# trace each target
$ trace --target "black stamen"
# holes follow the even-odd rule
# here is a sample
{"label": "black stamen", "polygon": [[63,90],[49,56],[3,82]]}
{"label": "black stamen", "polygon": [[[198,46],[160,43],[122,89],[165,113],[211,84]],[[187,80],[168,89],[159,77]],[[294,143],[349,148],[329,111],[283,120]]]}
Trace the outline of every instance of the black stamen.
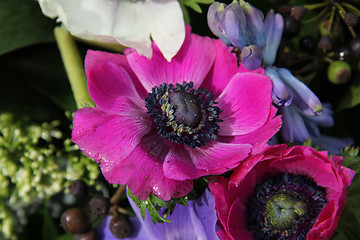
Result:
{"label": "black stamen", "polygon": [[253,196],[250,197],[247,204],[248,224],[248,229],[253,231],[254,240],[267,239],[290,239],[305,240],[308,232],[311,229],[322,209],[327,203],[325,189],[319,186],[311,179],[302,175],[292,175],[285,173],[280,176],[272,178],[268,178],[256,186]]}
{"label": "black stamen", "polygon": [[151,92],[145,100],[145,105],[150,115],[153,119],[161,136],[168,139],[173,142],[181,144],[183,143],[192,148],[203,146],[208,142],[217,138],[217,134],[220,126],[216,123],[223,121],[219,119],[219,115],[222,111],[218,107],[214,107],[215,102],[211,99],[215,96],[210,91],[201,87],[197,90],[193,89],[193,82],[188,83],[184,81],[182,84],[176,83],[176,87],[172,84],[163,84],[158,87],[153,87]]}

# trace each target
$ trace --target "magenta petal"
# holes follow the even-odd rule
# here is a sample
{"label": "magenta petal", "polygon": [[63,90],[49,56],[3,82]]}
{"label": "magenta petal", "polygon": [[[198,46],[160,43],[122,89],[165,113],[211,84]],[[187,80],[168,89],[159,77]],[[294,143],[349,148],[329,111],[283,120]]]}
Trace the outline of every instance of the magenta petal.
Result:
{"label": "magenta petal", "polygon": [[215,101],[219,103],[219,107],[224,111],[219,115],[223,122],[219,123],[220,127],[219,135],[230,136],[246,134],[256,130],[262,126],[268,119],[270,113],[272,97],[271,99],[272,84],[268,77],[264,75],[253,73],[240,73],[235,75],[220,96]]}
{"label": "magenta petal", "polygon": [[227,224],[229,229],[228,230],[230,235],[233,236],[237,236],[241,237],[242,240],[253,240],[254,238],[252,232],[247,229],[248,219],[247,220],[246,206],[243,205],[240,198],[237,198],[233,203],[229,211],[228,220]]}
{"label": "magenta petal", "polygon": [[196,168],[201,169],[207,171],[214,171],[218,174],[221,174],[237,166],[239,163],[241,161],[247,157],[251,150],[252,144],[236,144],[216,142],[212,142],[200,148],[190,149],[189,153],[194,164]]}
{"label": "magenta petal", "polygon": [[277,111],[277,107],[271,106],[271,111],[267,122],[262,126],[258,129],[254,131],[244,135],[240,135],[228,137],[224,137],[220,136],[218,139],[219,141],[235,143],[246,143],[253,144],[252,150],[252,154],[256,154],[262,151],[264,146],[272,136],[278,132],[282,124],[281,117],[281,116],[274,117]]}
{"label": "magenta petal", "polygon": [[86,155],[94,159],[98,162],[105,161],[115,162],[129,155],[140,141],[141,137],[149,131],[150,120],[144,119],[140,119],[130,116],[121,116],[106,113],[98,108],[84,108],[78,110],[75,115],[73,122],[72,141],[75,142]]}
{"label": "magenta petal", "polygon": [[[131,154],[117,162],[111,162],[103,161],[100,165],[103,174],[107,180],[111,183],[127,184],[132,193],[142,200],[146,200],[149,194],[153,194],[164,200],[170,200],[170,198],[178,198],[184,196],[190,192],[193,186],[192,181],[191,180],[181,181],[174,180],[167,178],[164,174],[162,167],[163,162],[162,155],[168,151],[166,145],[162,142],[155,141],[149,142],[152,135],[151,135],[144,138],[141,143],[137,146]],[[153,151],[148,149],[153,148]],[[150,143],[152,147],[149,146]]]}
{"label": "magenta petal", "polygon": [[220,95],[220,93],[224,90],[226,86],[234,75],[238,72],[238,68],[236,56],[234,53],[231,53],[231,49],[221,42],[221,40],[214,41],[216,49],[216,58],[213,67],[210,71],[205,81],[203,82],[202,87],[211,90],[215,98]]}
{"label": "magenta petal", "polygon": [[215,57],[215,49],[214,42],[211,38],[203,37],[190,33],[190,29],[188,26],[185,40],[183,45],[175,57],[168,63],[154,43],[154,49],[152,59],[150,60],[143,56],[141,56],[135,51],[127,51],[127,58],[131,67],[147,91],[151,92],[152,87],[165,83],[182,83],[183,81],[190,82],[194,82],[194,88],[198,88],[205,78],[213,64]]}
{"label": "magenta petal", "polygon": [[118,104],[118,98],[124,97],[128,97],[133,98],[140,100],[141,99],[138,94],[132,81],[129,75],[125,69],[110,62],[106,62],[95,66],[88,73],[88,86],[89,92],[91,96],[94,101],[99,107],[105,111],[112,112],[116,112],[115,108]]}
{"label": "magenta petal", "polygon": [[193,149],[187,148],[181,146],[177,147],[176,146],[172,147],[166,157],[164,164],[164,171],[166,176],[172,179],[180,180],[193,179],[208,175],[217,175],[228,171],[236,167],[240,161],[247,157],[249,152],[251,151],[251,144],[232,144],[216,142],[202,147]]}
{"label": "magenta petal", "polygon": [[[115,94],[115,96],[120,96],[124,94],[129,97],[135,91],[139,94],[141,98],[145,98],[147,95],[147,93],[139,81],[134,73],[131,69],[127,59],[124,55],[120,54],[116,54],[105,52],[88,50],[85,60],[85,68],[86,74],[88,78],[88,87],[90,92],[92,87],[93,86],[89,86],[90,81],[95,88],[101,88],[98,90],[102,90],[102,93],[106,93],[106,95],[94,96],[90,93],[92,97],[98,97],[102,98],[109,93],[105,91],[110,89],[110,93]],[[125,78],[130,77],[130,81],[127,81],[127,79],[120,79],[124,75],[124,71],[127,73]],[[121,75],[117,75],[117,68],[120,68]],[[93,74],[95,78],[89,77]],[[105,64],[105,66],[101,67],[98,66]],[[94,74],[94,71],[100,71]],[[101,84],[103,86],[98,86]]]}

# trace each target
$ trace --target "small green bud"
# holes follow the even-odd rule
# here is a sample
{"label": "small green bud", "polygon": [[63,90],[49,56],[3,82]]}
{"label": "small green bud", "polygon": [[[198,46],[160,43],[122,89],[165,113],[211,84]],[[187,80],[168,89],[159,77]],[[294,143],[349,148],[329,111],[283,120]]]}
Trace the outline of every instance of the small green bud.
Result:
{"label": "small green bud", "polygon": [[334,61],[329,65],[328,70],[328,79],[334,84],[343,84],[349,81],[351,77],[351,67],[347,62],[343,61]]}

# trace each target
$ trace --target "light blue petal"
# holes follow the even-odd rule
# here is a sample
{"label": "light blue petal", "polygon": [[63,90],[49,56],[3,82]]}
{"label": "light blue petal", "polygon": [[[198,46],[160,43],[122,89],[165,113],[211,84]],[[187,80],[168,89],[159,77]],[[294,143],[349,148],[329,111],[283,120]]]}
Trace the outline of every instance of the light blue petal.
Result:
{"label": "light blue petal", "polygon": [[267,67],[265,70],[265,74],[269,77],[273,84],[272,97],[273,102],[278,106],[288,106],[290,105],[292,101],[292,97],[283,81],[281,79],[279,74],[277,73],[276,68],[272,67]]}
{"label": "light blue petal", "polygon": [[247,69],[251,71],[255,70],[261,67],[262,59],[262,52],[261,48],[256,45],[252,45],[250,46],[244,47],[241,52],[241,60],[245,67]]}
{"label": "light blue petal", "polygon": [[214,3],[210,5],[207,16],[207,19],[210,30],[226,44],[230,44],[230,41],[226,38],[223,27],[224,16],[224,12],[225,8],[227,5],[223,3],[215,2]]}
{"label": "light blue petal", "polygon": [[309,116],[305,114],[303,114],[305,121],[310,121],[317,125],[325,127],[333,127],[334,125],[333,112],[331,108],[331,104],[327,103],[323,103],[325,104],[322,104],[323,108],[323,111],[321,115],[317,116]]}
{"label": "light blue petal", "polygon": [[279,46],[282,38],[282,35],[284,26],[284,22],[283,17],[279,14],[274,14],[274,10],[270,10],[267,15],[265,19],[264,24],[266,38],[266,42],[265,46],[263,50],[263,59],[265,65],[270,66],[274,64]]}
{"label": "light blue petal", "polygon": [[[129,201],[137,217],[138,221],[134,221],[135,231],[128,239],[141,240],[145,239],[150,240],[166,240],[170,239],[175,240],[180,240],[184,239],[191,240],[195,240],[202,239],[215,240],[219,239],[216,234],[215,229],[217,220],[216,215],[214,199],[212,195],[208,190],[197,200],[187,202],[189,206],[177,205],[171,215],[166,218],[173,222],[169,223],[158,223],[154,225],[147,210],[145,210],[145,220],[142,219],[139,208],[136,205],[130,198]],[[104,224],[109,225],[109,221]],[[163,209],[158,212],[162,213]]]}
{"label": "light blue petal", "polygon": [[266,42],[266,38],[264,26],[264,16],[262,12],[258,9],[252,6],[251,4],[241,0],[240,4],[242,8],[244,11],[246,18],[246,23],[250,41],[247,45],[256,45],[262,48],[264,47]]}
{"label": "light blue petal", "polygon": [[282,135],[285,141],[289,141],[295,143],[301,143],[305,140],[309,139],[311,137],[309,132],[298,109],[295,106],[291,105],[287,107],[280,107],[279,110],[282,117],[283,124],[281,130]]}
{"label": "light blue petal", "polygon": [[232,3],[226,7],[224,14],[224,29],[226,36],[233,45],[240,48],[245,47],[248,41],[248,38],[246,30],[246,18],[244,13],[241,7],[240,6],[237,2]]}
{"label": "light blue petal", "polygon": [[289,88],[290,92],[293,96],[293,102],[301,111],[310,116],[321,115],[323,107],[320,101],[314,93],[302,82],[292,75],[292,74],[288,69],[284,68],[278,68],[278,72],[281,78]]}

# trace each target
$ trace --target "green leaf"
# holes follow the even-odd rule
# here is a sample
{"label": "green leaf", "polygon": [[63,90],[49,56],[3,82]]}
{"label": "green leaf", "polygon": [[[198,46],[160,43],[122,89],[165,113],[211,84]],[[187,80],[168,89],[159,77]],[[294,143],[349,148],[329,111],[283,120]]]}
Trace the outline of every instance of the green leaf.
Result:
{"label": "green leaf", "polygon": [[46,240],[51,240],[56,239],[59,235],[58,229],[55,224],[51,216],[47,207],[47,206],[46,202],[44,205],[43,212],[43,220],[44,218],[42,231],[43,239]]}
{"label": "green leaf", "polygon": [[54,39],[52,31],[55,25],[55,21],[48,18],[43,15],[37,1],[33,0],[13,0],[9,1],[0,1],[0,55],[29,45],[46,42],[53,41]]}
{"label": "green leaf", "polygon": [[201,7],[194,1],[185,1],[185,6],[192,8],[193,10],[199,13],[202,13]]}
{"label": "green leaf", "polygon": [[[9,86],[4,95],[0,96],[1,104],[7,105],[11,110],[11,106],[19,101],[19,107],[25,111],[35,111],[27,105],[39,98],[46,100],[39,100],[40,102],[36,108],[36,112],[43,105],[56,105],[63,110],[74,111],[77,109],[70,85],[61,60],[59,52],[55,44],[46,44],[25,48],[20,51],[16,51],[6,55],[0,56],[0,64],[3,63],[4,69],[2,77],[2,83]],[[43,114],[48,112],[43,111]],[[19,98],[18,100],[13,98]]]}
{"label": "green leaf", "polygon": [[359,147],[353,147],[349,146],[347,147],[341,151],[341,155],[343,156],[344,160],[343,165],[351,169],[357,171],[355,172],[360,173],[360,156],[358,155],[359,153]]}
{"label": "green leaf", "polygon": [[[179,0],[180,5],[182,6],[186,6],[194,10],[195,12],[202,13],[202,10],[199,4],[210,4],[214,2],[213,0]],[[183,10],[185,19],[185,21],[188,14]]]}

